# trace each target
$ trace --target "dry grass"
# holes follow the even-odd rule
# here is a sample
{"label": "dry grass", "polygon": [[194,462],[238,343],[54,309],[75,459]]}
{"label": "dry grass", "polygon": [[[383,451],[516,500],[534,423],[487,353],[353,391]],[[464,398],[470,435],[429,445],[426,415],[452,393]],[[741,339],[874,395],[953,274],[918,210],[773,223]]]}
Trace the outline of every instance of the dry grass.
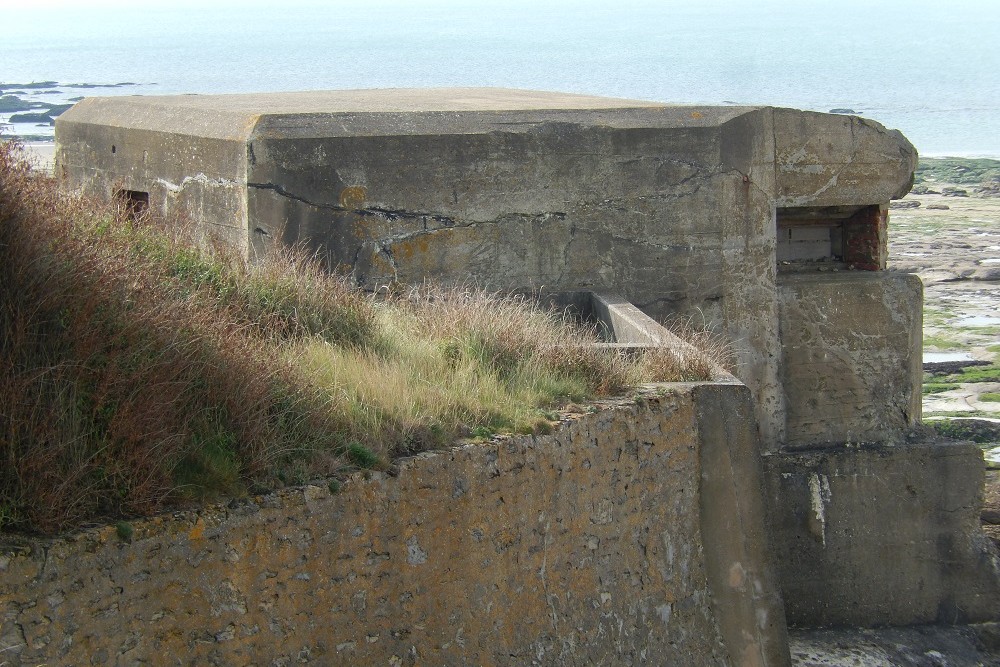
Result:
{"label": "dry grass", "polygon": [[596,335],[557,314],[542,312],[523,299],[463,289],[422,288],[379,298],[354,290],[345,279],[324,273],[310,258],[291,252],[252,265],[221,249],[204,249],[191,243],[176,220],[169,227],[60,192],[53,181],[31,172],[17,144],[0,143],[0,405],[0,529],[51,533],[95,521],[143,514],[220,495],[235,495],[385,463],[396,456],[446,444],[458,436],[484,436],[496,432],[547,432],[553,408],[649,381],[710,378],[713,370],[702,354],[663,349],[635,357],[595,347]]}

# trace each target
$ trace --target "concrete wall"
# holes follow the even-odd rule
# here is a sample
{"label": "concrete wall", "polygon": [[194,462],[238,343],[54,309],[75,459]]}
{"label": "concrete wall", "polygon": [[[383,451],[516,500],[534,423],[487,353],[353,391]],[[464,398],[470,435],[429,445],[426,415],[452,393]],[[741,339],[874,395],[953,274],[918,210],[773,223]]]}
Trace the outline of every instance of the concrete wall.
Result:
{"label": "concrete wall", "polygon": [[784,665],[788,659],[783,613],[767,563],[756,437],[748,391],[739,385],[662,386],[641,399],[607,403],[596,413],[575,416],[549,436],[506,438],[403,460],[392,474],[355,475],[334,495],[324,486],[310,486],[203,510],[137,522],[131,542],[120,541],[113,526],[0,551],[0,654],[7,665],[109,663],[286,664],[605,664]]}
{"label": "concrete wall", "polygon": [[782,352],[780,370],[786,408],[784,444],[795,447],[850,442],[901,442],[906,432],[919,423],[922,376],[922,285],[915,275],[877,272],[783,274],[779,277],[778,290]]}
{"label": "concrete wall", "polygon": [[72,117],[61,119],[55,159],[55,173],[84,194],[101,199],[123,190],[148,192],[151,211],[165,215],[172,215],[195,224],[206,238],[244,248],[249,242],[246,196],[247,151],[242,136],[245,124],[233,117],[230,126],[214,127],[194,113],[152,114],[142,106],[142,98],[88,98],[75,105]]}
{"label": "concrete wall", "polygon": [[[565,290],[596,289],[617,292],[652,317],[690,316],[730,339],[738,359],[737,376],[752,389],[765,449],[774,450],[784,439],[786,395],[778,373],[781,350],[776,279],[776,207],[876,206],[907,192],[917,155],[901,134],[856,117],[760,107],[680,107],[640,101],[503,89],[350,91],[222,96],[184,96],[88,100],[64,113],[57,122],[58,160],[70,185],[110,189],[122,177],[166,208],[162,179],[176,186],[233,179],[245,188],[245,232],[255,253],[279,243],[305,242],[320,251],[330,264],[350,269],[363,286],[426,280],[472,281],[496,288]],[[212,141],[239,137],[243,147],[220,162],[245,165],[243,174],[213,174],[204,163],[214,152]],[[223,203],[244,211],[222,184],[216,202],[185,206],[197,221],[218,225]],[[129,147],[113,161],[95,155],[123,131]],[[162,174],[139,165],[141,152],[169,154]],[[188,142],[190,156],[170,148],[176,142]]]}
{"label": "concrete wall", "polygon": [[738,374],[767,409],[757,413],[769,442],[780,427],[781,393],[773,360],[779,355],[774,284],[773,146],[770,109],[657,107],[639,109],[433,113],[378,118],[374,128],[371,116],[265,117],[248,140],[254,157],[248,175],[249,216],[262,231],[253,237],[259,253],[275,242],[306,242],[326,256],[329,265],[350,268],[361,285],[374,286],[390,282],[469,281],[499,289],[613,289],[653,317],[688,316],[732,338],[741,369]]}
{"label": "concrete wall", "polygon": [[[768,453],[768,486],[784,568],[781,590],[791,600],[793,621],[804,624],[914,622],[948,616],[931,609],[961,609],[956,617],[996,614],[981,600],[949,603],[943,590],[967,585],[934,569],[949,549],[928,546],[975,541],[965,524],[944,522],[954,499],[940,489],[942,474],[958,488],[972,488],[978,479],[968,451],[904,445],[907,431],[920,420],[920,284],[915,278],[885,273],[887,202],[909,191],[917,153],[901,134],[857,117],[768,108],[690,107],[526,91],[449,89],[147,98],[76,106],[57,120],[58,160],[70,185],[100,190],[124,179],[132,189],[157,192],[159,173],[140,166],[139,154],[164,150],[179,164],[161,166],[169,182],[213,183],[198,136],[243,142],[222,162],[244,167],[245,195],[247,251],[263,252],[280,243],[307,243],[369,287],[388,281],[473,281],[496,288],[572,291],[590,288],[617,294],[654,318],[687,314],[729,339],[737,357],[736,374],[753,394],[743,411],[719,412],[718,429],[734,428],[734,413],[760,427],[761,440],[718,436]],[[830,261],[779,272],[776,254],[778,208],[811,223],[830,224]],[[827,512],[826,546],[817,553],[807,524],[815,497],[828,492],[836,499]],[[560,640],[539,634],[535,620],[516,628],[528,646],[512,649],[518,656],[543,649],[544,660],[554,659]],[[663,605],[625,588],[638,604],[614,612],[637,620],[636,637],[653,637],[648,612]],[[928,569],[898,573],[888,551],[911,544]],[[451,645],[441,655],[502,661],[502,654]],[[993,591],[995,571],[963,565],[966,580]],[[754,531],[706,508],[701,515],[741,536]],[[586,620],[571,641],[583,646],[595,626],[608,633],[606,621]],[[599,659],[636,660],[630,639]],[[114,161],[99,152],[120,135],[130,144]],[[644,525],[659,526],[669,518],[644,504]],[[449,644],[446,629],[437,629],[420,646]],[[585,608],[560,597],[557,619]],[[722,659],[708,643],[691,649],[706,661]],[[196,218],[212,225],[219,212],[206,204]],[[594,471],[575,481],[585,487],[605,478]],[[844,448],[844,442],[881,443],[877,449]],[[538,573],[537,552],[522,557]],[[511,598],[489,597],[496,605],[512,605]],[[476,575],[496,582],[492,569]],[[560,509],[559,495],[544,502]],[[410,650],[400,641],[391,650]]]}
{"label": "concrete wall", "polygon": [[983,535],[979,524],[984,472],[981,449],[971,443],[957,444],[931,442],[896,446],[837,447],[804,452],[767,455],[764,459],[777,565],[789,624],[802,627],[908,625],[928,623],[952,624],[1000,619],[1000,559],[993,544]]}

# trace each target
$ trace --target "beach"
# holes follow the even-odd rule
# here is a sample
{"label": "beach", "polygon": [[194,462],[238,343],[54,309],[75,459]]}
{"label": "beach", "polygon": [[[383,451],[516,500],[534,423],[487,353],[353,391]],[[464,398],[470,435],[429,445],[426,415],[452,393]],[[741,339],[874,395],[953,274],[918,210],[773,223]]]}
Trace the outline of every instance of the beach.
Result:
{"label": "beach", "polygon": [[31,157],[32,163],[34,167],[43,171],[51,172],[54,164],[55,146],[54,142],[32,142],[24,144],[25,149]]}

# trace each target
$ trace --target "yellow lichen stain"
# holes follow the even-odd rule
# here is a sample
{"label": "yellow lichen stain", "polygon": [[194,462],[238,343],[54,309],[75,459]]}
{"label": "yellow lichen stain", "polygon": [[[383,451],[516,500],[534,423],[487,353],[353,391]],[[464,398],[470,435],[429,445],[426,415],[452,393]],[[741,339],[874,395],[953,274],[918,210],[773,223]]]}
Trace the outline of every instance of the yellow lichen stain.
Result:
{"label": "yellow lichen stain", "polygon": [[343,189],[339,196],[339,203],[341,207],[350,210],[354,210],[363,208],[366,198],[367,192],[365,187],[361,186],[348,186]]}
{"label": "yellow lichen stain", "polygon": [[423,254],[428,252],[430,245],[430,239],[426,236],[419,236],[414,238],[402,241],[396,244],[393,250],[394,255],[399,259],[404,260],[411,260],[415,254]]}
{"label": "yellow lichen stain", "polygon": [[690,115],[692,119],[699,119],[703,117],[703,114],[697,111],[693,111]]}
{"label": "yellow lichen stain", "polygon": [[192,541],[200,540],[204,538],[205,526],[203,519],[199,518],[188,534],[188,539]]}

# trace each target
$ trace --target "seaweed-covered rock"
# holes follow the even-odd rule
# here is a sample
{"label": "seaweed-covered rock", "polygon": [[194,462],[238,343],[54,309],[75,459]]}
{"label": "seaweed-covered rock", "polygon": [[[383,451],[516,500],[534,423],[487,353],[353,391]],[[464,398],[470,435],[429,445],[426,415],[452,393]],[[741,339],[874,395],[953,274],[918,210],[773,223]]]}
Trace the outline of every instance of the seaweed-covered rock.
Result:
{"label": "seaweed-covered rock", "polygon": [[9,122],[14,123],[33,123],[54,124],[54,120],[47,111],[35,113],[31,112],[27,113],[20,113],[14,114],[10,117]]}
{"label": "seaweed-covered rock", "polygon": [[47,105],[40,103],[23,100],[15,95],[9,94],[0,96],[0,113],[6,113],[27,111],[46,107]]}

